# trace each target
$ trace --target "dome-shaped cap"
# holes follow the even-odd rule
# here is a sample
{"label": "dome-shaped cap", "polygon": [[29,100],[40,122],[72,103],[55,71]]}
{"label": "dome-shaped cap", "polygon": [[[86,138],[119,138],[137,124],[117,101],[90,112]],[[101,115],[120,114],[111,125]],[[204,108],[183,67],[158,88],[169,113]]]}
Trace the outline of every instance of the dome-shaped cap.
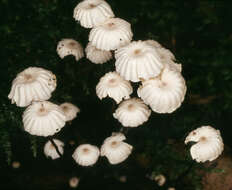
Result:
{"label": "dome-shaped cap", "polygon": [[137,91],[138,95],[145,103],[151,107],[154,112],[163,113],[170,113],[176,110],[180,106],[184,99],[186,92],[186,88],[185,81],[181,74],[178,72],[165,68],[159,77],[156,77],[146,81],[143,81],[142,84]]}
{"label": "dome-shaped cap", "polygon": [[98,49],[90,43],[89,42],[85,50],[87,59],[88,59],[92,62],[96,64],[102,64],[110,60],[111,58],[112,60],[112,55],[111,51],[102,50]]}
{"label": "dome-shaped cap", "polygon": [[66,117],[66,121],[70,121],[76,118],[78,112],[79,114],[80,110],[77,106],[76,106],[70,103],[66,102],[60,105],[60,106]]}
{"label": "dome-shaped cap", "polygon": [[151,113],[151,110],[145,105],[141,99],[136,98],[132,98],[124,101],[121,103],[120,104],[113,115],[116,120],[117,118],[119,122],[125,127],[137,127],[147,121]]}
{"label": "dome-shaped cap", "polygon": [[88,144],[83,144],[79,146],[78,146],[74,152],[72,156],[73,158],[79,165],[84,166],[90,166],[96,163],[100,154],[98,147]]}
{"label": "dome-shaped cap", "polygon": [[73,55],[75,57],[76,61],[77,61],[83,57],[84,55],[84,53],[82,45],[78,42],[72,39],[63,39],[60,41],[59,42],[57,46],[57,52],[60,57],[60,58],[64,59],[63,58],[69,55]]}
{"label": "dome-shaped cap", "polygon": [[115,16],[110,6],[106,1],[102,0],[85,0],[83,1],[82,1],[75,7],[73,16],[75,20],[79,21],[81,25],[82,26],[86,28],[91,28],[103,22],[107,19]]}
{"label": "dome-shaped cap", "polygon": [[[45,153],[46,157],[51,157],[49,158],[56,159],[60,157],[60,156],[57,152],[54,145],[50,142],[52,141],[49,141],[45,144],[44,149],[44,155]],[[64,149],[63,150],[64,145],[65,144],[61,141],[57,139],[53,139],[53,140],[57,147],[60,153],[63,155]]]}
{"label": "dome-shaped cap", "polygon": [[159,56],[156,50],[156,48],[149,45],[146,42],[142,41],[133,41],[128,45],[116,50],[115,54],[116,62],[115,61],[116,70],[119,74],[127,80],[129,80],[133,82],[137,82],[141,80],[142,79],[146,80],[152,77],[155,77],[159,75],[164,66],[164,65],[161,61]]}
{"label": "dome-shaped cap", "polygon": [[117,49],[128,44],[132,39],[133,34],[131,30],[131,24],[126,21],[122,19],[118,18],[110,18],[105,21],[105,22],[100,24],[95,27],[90,31],[89,40],[90,41],[92,45],[99,49],[108,51]]}
{"label": "dome-shaped cap", "polygon": [[27,108],[24,112],[23,115],[23,122],[25,131],[29,132],[31,135],[44,136],[48,136],[53,135],[58,132],[64,127],[66,118],[64,113],[61,108],[57,105],[47,101],[37,101],[39,102],[34,102],[29,106]]}
{"label": "dome-shaped cap", "polygon": [[8,96],[12,103],[16,103],[17,106],[22,107],[28,106],[32,101],[47,100],[51,97],[51,93],[55,90],[56,86],[56,76],[51,72],[42,68],[34,67],[30,67],[19,73],[15,79],[13,80],[11,90]]}
{"label": "dome-shaped cap", "polygon": [[132,146],[122,141],[126,139],[126,137],[121,133],[115,133],[110,137],[106,138],[102,146],[101,147],[101,156],[106,156],[108,160],[111,164],[117,164],[122,162],[127,159],[129,155],[130,155],[133,148]]}
{"label": "dome-shaped cap", "polygon": [[217,130],[210,126],[202,126],[189,133],[185,140],[185,144],[192,141],[193,142],[198,142],[192,146],[190,150],[192,158],[198,162],[212,161],[216,159],[222,152],[224,148],[223,139],[222,141],[221,135],[219,130]]}
{"label": "dome-shaped cap", "polygon": [[130,94],[133,92],[133,89],[129,81],[124,80],[118,73],[114,72],[108,72],[110,73],[106,73],[100,80],[96,87],[96,92],[97,96],[101,99],[106,97],[109,96],[109,97],[114,99],[117,103],[121,102],[123,98],[128,99]]}

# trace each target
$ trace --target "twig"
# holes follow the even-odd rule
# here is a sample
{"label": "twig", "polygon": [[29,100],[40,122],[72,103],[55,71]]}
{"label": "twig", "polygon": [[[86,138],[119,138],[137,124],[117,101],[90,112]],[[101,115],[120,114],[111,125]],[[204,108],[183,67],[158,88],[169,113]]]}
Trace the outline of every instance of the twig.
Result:
{"label": "twig", "polygon": [[62,156],[62,155],[59,150],[57,146],[53,140],[54,139],[50,139],[50,141],[55,148],[56,151],[61,158]]}

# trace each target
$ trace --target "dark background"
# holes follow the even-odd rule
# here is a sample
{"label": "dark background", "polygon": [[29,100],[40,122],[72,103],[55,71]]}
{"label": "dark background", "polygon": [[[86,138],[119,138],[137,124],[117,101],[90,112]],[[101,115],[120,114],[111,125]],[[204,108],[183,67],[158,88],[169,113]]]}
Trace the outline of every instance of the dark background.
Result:
{"label": "dark background", "polygon": [[[84,58],[76,62],[73,56],[69,56],[62,60],[58,56],[56,52],[56,45],[62,38],[72,38],[78,41],[85,47],[88,41],[89,29],[82,28],[73,18],[73,10],[79,1],[51,0],[0,0],[0,82],[0,189],[9,189],[13,188],[22,189],[69,189],[68,181],[70,177],[77,176],[81,178],[79,189],[91,189],[95,188],[112,189],[166,189],[170,186],[186,190],[202,189],[200,176],[197,171],[205,169],[204,165],[193,162],[189,153],[189,147],[183,145],[184,140],[187,134],[192,130],[203,125],[210,125],[220,130],[226,146],[231,148],[232,75],[231,71],[232,67],[232,27],[231,22],[232,16],[231,1],[221,0],[188,0],[167,0],[163,1],[147,0],[108,0],[116,16],[124,19],[131,23],[134,35],[133,40],[139,40],[154,39],[173,52],[177,58],[177,62],[182,64],[183,69],[182,73],[187,82],[187,94],[184,102],[178,110],[171,114],[158,114],[153,112],[148,122],[137,128],[124,130],[127,140],[134,148],[132,153],[126,161],[118,165],[110,165],[105,158],[100,158],[96,165],[86,168],[79,167],[71,158],[73,151],[79,144],[86,143],[94,144],[100,147],[104,139],[116,131],[120,131],[121,125],[112,116],[116,106],[113,100],[106,98],[101,101],[96,97],[95,87],[101,77],[106,73],[114,70],[114,59],[102,65],[96,65]],[[10,91],[12,81],[17,74],[30,66],[42,67],[51,71],[57,76],[57,87],[50,101],[57,103],[70,102],[78,106],[81,112],[73,122],[69,123],[54,137],[62,140],[66,144],[64,156],[60,159],[54,160],[47,159],[43,153],[43,147],[48,138],[32,136],[23,131],[22,116],[24,109],[11,104],[7,97]],[[163,188],[158,187],[154,181],[148,179],[147,175],[153,175],[163,173],[167,177],[167,182]],[[11,165],[12,161],[19,161],[21,165],[20,169],[13,169]],[[127,176],[127,182],[123,183],[119,181],[119,176]],[[76,145],[69,145],[70,140],[74,140]],[[134,84],[134,97],[138,85]]]}

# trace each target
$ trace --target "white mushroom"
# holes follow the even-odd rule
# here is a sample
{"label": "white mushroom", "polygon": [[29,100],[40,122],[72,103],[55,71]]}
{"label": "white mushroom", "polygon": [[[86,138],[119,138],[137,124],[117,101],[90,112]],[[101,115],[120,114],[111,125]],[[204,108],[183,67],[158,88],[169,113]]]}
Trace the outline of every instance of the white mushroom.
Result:
{"label": "white mushroom", "polygon": [[127,159],[129,155],[130,155],[133,148],[132,146],[122,141],[126,139],[126,137],[121,133],[117,133],[115,134],[114,134],[110,137],[106,138],[102,146],[101,147],[101,156],[106,156],[108,160],[111,164],[118,164],[122,162]]}
{"label": "white mushroom", "polygon": [[60,105],[60,106],[64,113],[66,117],[66,121],[70,121],[76,118],[78,112],[79,114],[80,110],[77,106],[76,106],[70,103],[66,102]]}
{"label": "white mushroom", "polygon": [[73,16],[75,20],[80,22],[81,26],[85,27],[86,28],[91,28],[103,22],[107,19],[115,16],[110,6],[106,1],[102,0],[83,0],[85,1],[81,1],[75,8],[74,11]]}
{"label": "white mushroom", "polygon": [[105,21],[105,22],[98,25],[91,30],[89,36],[89,41],[90,41],[92,45],[99,49],[108,51],[117,49],[128,44],[132,39],[133,34],[131,30],[131,24],[126,21],[122,19],[118,18],[110,18]]}
{"label": "white mushroom", "polygon": [[133,82],[137,82],[141,80],[142,79],[146,80],[152,77],[155,77],[159,75],[164,66],[164,64],[162,63],[157,51],[155,47],[148,45],[146,42],[142,41],[133,41],[128,45],[116,50],[115,55],[116,60],[115,64],[116,70],[122,77]]}
{"label": "white mushroom", "polygon": [[185,144],[192,141],[193,142],[197,142],[197,143],[191,146],[190,151],[192,158],[198,162],[202,162],[211,161],[215,160],[222,152],[224,148],[223,139],[222,141],[221,135],[219,130],[217,130],[210,126],[202,126],[189,133],[185,140]]}
{"label": "white mushroom", "polygon": [[160,174],[156,176],[155,175],[154,179],[157,183],[159,186],[163,186],[165,184],[166,180],[165,176],[161,174]]}
{"label": "white mushroom", "polygon": [[151,110],[145,105],[141,99],[136,98],[132,98],[124,101],[121,103],[120,104],[113,115],[116,120],[117,118],[119,122],[125,127],[137,127],[147,121],[151,113]]}
{"label": "white mushroom", "polygon": [[64,127],[66,119],[65,115],[61,108],[57,105],[47,101],[37,101],[39,102],[34,102],[29,106],[27,108],[24,112],[23,115],[23,122],[25,131],[29,132],[31,135],[44,136],[48,136],[53,135],[58,132]]}
{"label": "white mushroom", "polygon": [[106,97],[107,96],[114,99],[117,103],[121,102],[123,98],[128,99],[133,91],[133,89],[129,81],[127,81],[121,77],[118,73],[114,72],[108,72],[110,73],[106,73],[100,80],[96,87],[96,92],[97,96],[101,99]]}
{"label": "white mushroom", "polygon": [[73,178],[70,178],[69,182],[69,186],[72,188],[76,188],[79,184],[80,179],[76,177],[71,177]]}
{"label": "white mushroom", "polygon": [[112,58],[112,54],[111,51],[102,50],[98,49],[90,43],[89,42],[85,50],[87,59],[88,59],[92,62],[96,64],[102,64],[108,61]]}
{"label": "white mushroom", "polygon": [[84,166],[90,166],[96,163],[98,159],[100,153],[99,149],[95,146],[88,144],[83,144],[79,146],[78,146],[74,152],[72,156],[73,158],[79,165]]}
{"label": "white mushroom", "polygon": [[28,106],[32,101],[47,100],[51,97],[51,93],[55,90],[56,86],[56,76],[51,72],[42,68],[34,67],[30,67],[19,73],[15,79],[13,80],[11,90],[8,96],[12,103],[16,103],[17,106],[22,107]]}
{"label": "white mushroom", "polygon": [[77,61],[83,57],[84,55],[84,53],[82,45],[78,42],[72,39],[63,39],[60,41],[59,42],[57,46],[57,52],[60,57],[60,58],[64,59],[63,58],[69,55],[73,55],[75,57],[76,61]]}
{"label": "white mushroom", "polygon": [[175,71],[171,70],[167,67],[165,67],[165,68],[159,76],[146,81],[143,81],[141,86],[138,88],[137,93],[140,98],[148,105],[151,107],[154,112],[163,113],[170,113],[176,110],[180,106],[184,99],[186,92],[186,88],[185,81],[180,72]]}
{"label": "white mushroom", "polygon": [[[44,155],[45,153],[46,157],[50,157],[52,159],[56,159],[60,157],[60,156],[57,152],[54,145],[50,142],[52,141],[49,141],[45,144],[44,149]],[[64,144],[63,142],[57,139],[53,139],[53,140],[57,147],[60,153],[63,155],[64,149],[63,151]]]}

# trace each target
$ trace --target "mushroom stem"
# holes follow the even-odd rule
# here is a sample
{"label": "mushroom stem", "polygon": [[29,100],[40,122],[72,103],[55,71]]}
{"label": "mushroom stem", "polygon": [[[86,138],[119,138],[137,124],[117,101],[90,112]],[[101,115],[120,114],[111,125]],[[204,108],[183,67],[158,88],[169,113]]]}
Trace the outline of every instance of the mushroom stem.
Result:
{"label": "mushroom stem", "polygon": [[57,146],[53,140],[54,139],[49,139],[52,144],[55,148],[56,151],[61,158],[62,156],[62,155],[59,150]]}

